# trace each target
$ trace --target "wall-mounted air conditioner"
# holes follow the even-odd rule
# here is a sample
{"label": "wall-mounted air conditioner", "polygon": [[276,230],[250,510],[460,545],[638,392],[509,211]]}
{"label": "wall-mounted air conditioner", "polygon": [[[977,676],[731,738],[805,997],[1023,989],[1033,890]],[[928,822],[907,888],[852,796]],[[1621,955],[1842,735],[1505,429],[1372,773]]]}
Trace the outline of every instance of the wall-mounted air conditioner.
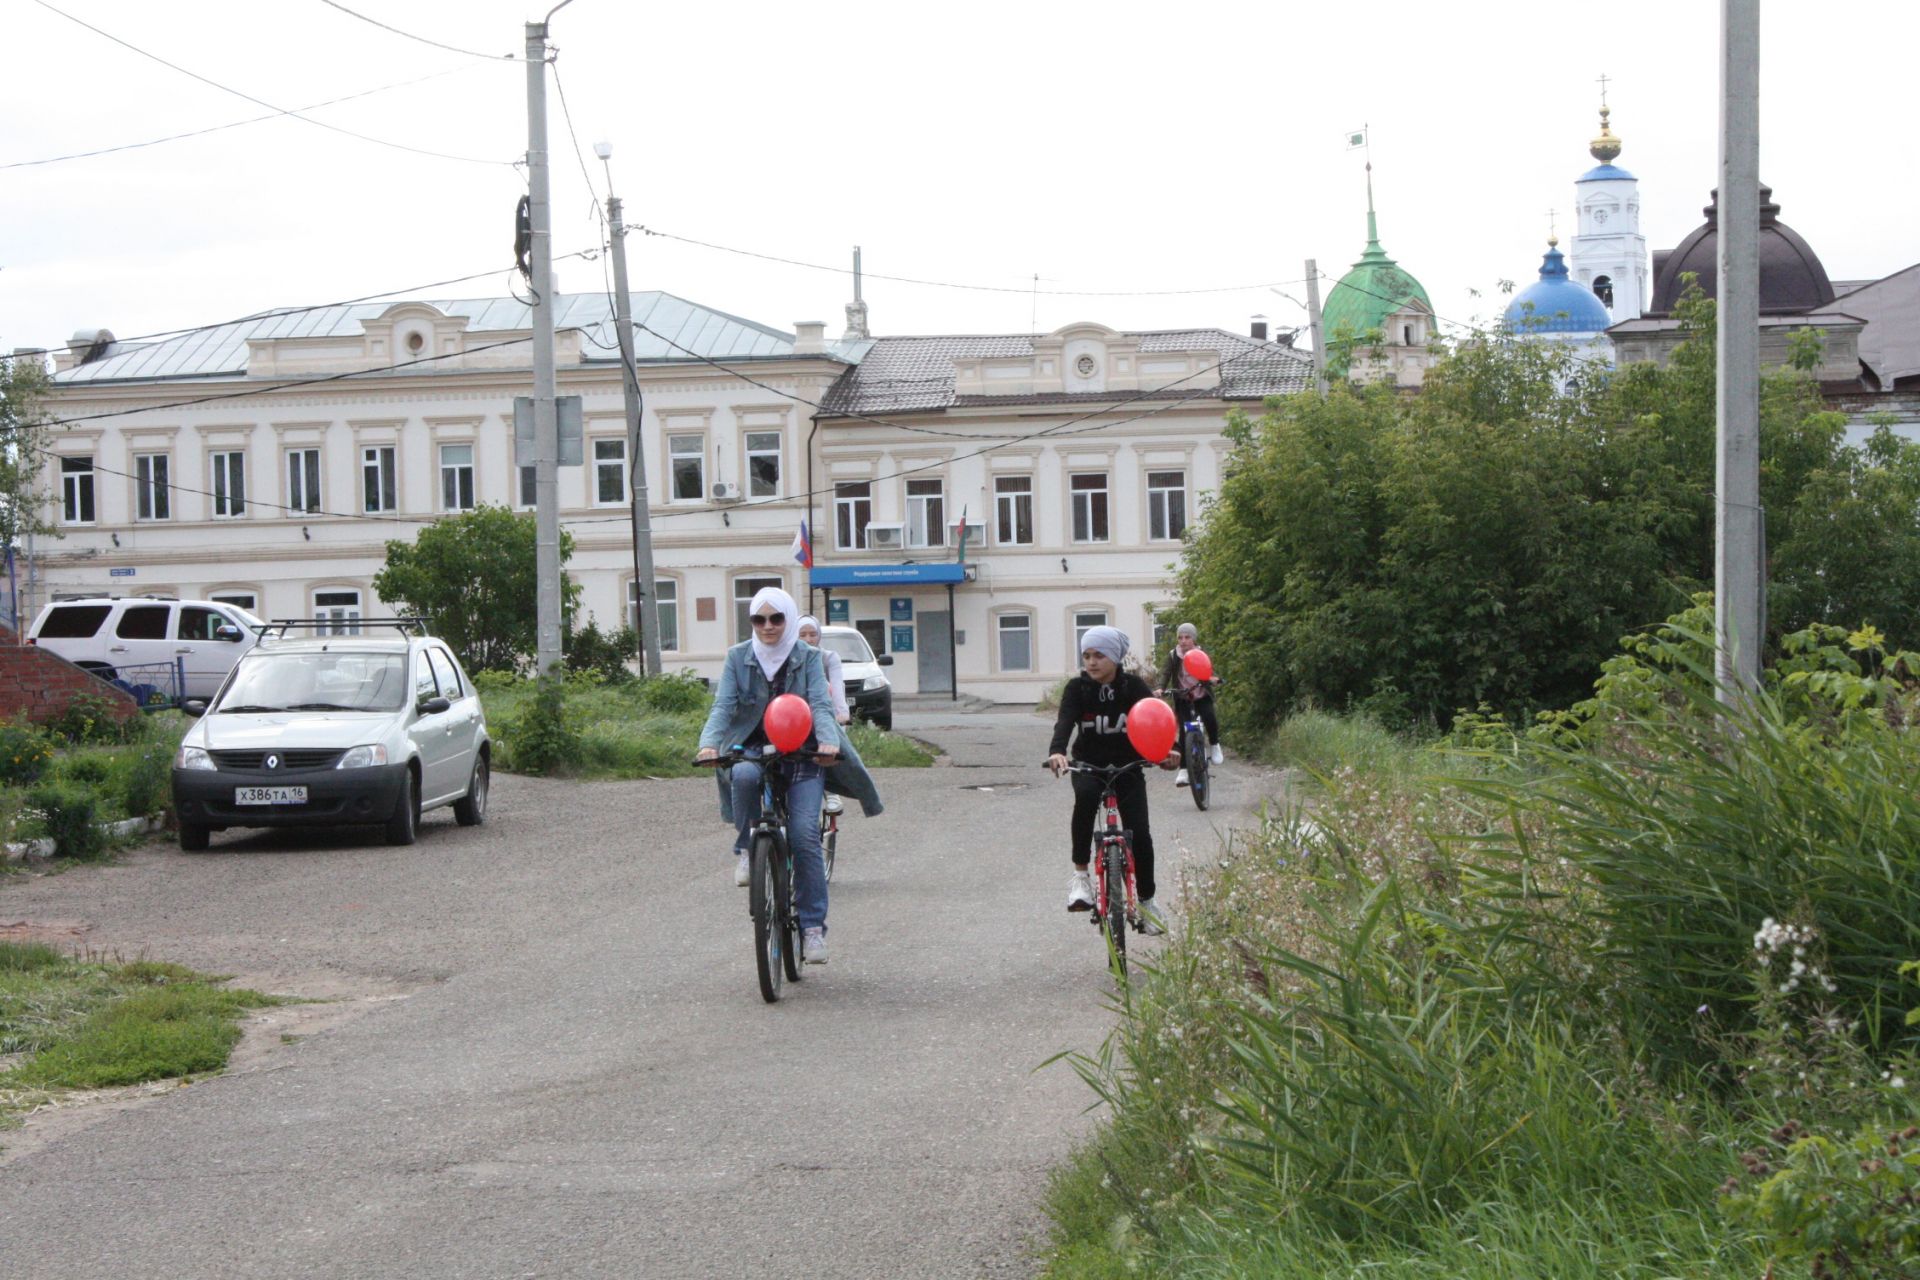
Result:
{"label": "wall-mounted air conditioner", "polygon": [[[980,520],[969,520],[964,523],[965,537],[965,545],[969,552],[985,548],[986,536],[985,522]],[[957,527],[953,534],[954,545],[958,546],[960,539]]]}
{"label": "wall-mounted air conditioner", "polygon": [[867,546],[869,550],[898,552],[904,550],[904,526],[898,523],[869,523],[867,527]]}
{"label": "wall-mounted air conditioner", "polygon": [[724,502],[737,502],[741,500],[741,490],[739,484],[729,481],[719,481],[712,486],[712,495],[715,501]]}

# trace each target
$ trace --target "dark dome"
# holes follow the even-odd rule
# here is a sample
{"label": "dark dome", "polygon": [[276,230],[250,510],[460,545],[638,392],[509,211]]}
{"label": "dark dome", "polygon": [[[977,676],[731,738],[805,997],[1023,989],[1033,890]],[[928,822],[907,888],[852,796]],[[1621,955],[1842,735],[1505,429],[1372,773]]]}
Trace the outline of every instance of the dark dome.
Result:
{"label": "dark dome", "polygon": [[[1772,201],[1772,188],[1761,185],[1760,270],[1760,313],[1769,314],[1809,311],[1831,304],[1836,295],[1824,267],[1805,239],[1777,219],[1780,206]],[[1703,212],[1707,220],[1671,252],[1657,256],[1653,299],[1648,314],[1670,316],[1684,291],[1681,276],[1693,272],[1707,297],[1717,297],[1717,188]]]}

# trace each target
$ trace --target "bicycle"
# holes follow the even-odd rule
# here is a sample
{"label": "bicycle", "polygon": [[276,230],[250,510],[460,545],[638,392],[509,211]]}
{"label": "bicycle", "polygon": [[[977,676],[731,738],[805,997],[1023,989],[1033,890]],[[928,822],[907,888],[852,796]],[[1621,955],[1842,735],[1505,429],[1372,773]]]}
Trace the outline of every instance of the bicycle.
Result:
{"label": "bicycle", "polygon": [[1118,981],[1127,981],[1126,926],[1145,934],[1147,928],[1138,903],[1131,832],[1122,828],[1116,786],[1119,779],[1130,771],[1145,769],[1148,761],[1136,760],[1121,765],[1105,766],[1072,760],[1062,772],[1083,773],[1102,779],[1101,816],[1096,825],[1092,864],[1095,906],[1090,918],[1108,943],[1110,965]]}
{"label": "bicycle", "polygon": [[799,752],[781,753],[769,745],[758,752],[737,745],[709,759],[695,759],[695,765],[729,768],[744,761],[760,765],[762,770],[760,815],[749,838],[749,911],[753,924],[757,976],[764,1001],[771,1003],[779,1001],[785,981],[801,982],[801,929],[794,901],[794,858],[787,836],[786,772],[774,766],[789,761],[816,761],[819,757]]}
{"label": "bicycle", "polygon": [[[1187,771],[1187,786],[1198,809],[1204,811],[1209,807],[1210,795],[1208,775],[1210,764],[1210,748],[1204,723],[1198,713],[1198,697],[1188,697],[1187,717],[1180,724],[1183,764]],[[1216,678],[1201,682],[1205,686],[1217,686],[1220,681]],[[1168,691],[1176,707],[1181,695]]]}
{"label": "bicycle", "polygon": [[837,842],[839,810],[830,809],[823,807],[821,814],[821,838],[824,874],[825,880],[830,883],[833,875]]}

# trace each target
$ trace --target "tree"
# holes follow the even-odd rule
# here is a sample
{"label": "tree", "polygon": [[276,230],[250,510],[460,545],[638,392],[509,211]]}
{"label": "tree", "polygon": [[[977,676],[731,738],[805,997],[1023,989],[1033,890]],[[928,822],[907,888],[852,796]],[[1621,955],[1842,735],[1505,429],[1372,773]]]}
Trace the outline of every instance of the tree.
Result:
{"label": "tree", "polygon": [[[37,356],[0,358],[0,547],[17,556],[27,535],[57,532],[47,519],[45,497],[40,485],[45,458],[36,447],[31,433],[40,420],[39,400],[47,382],[45,371]],[[9,612],[18,605],[8,588]]]}
{"label": "tree", "polygon": [[[521,671],[538,652],[536,533],[534,517],[497,506],[483,505],[472,511],[422,528],[413,542],[388,541],[386,564],[371,582],[375,592],[395,609],[424,617],[431,632],[448,642],[469,670]],[[562,576],[563,629],[579,597],[580,588]],[[571,559],[572,536],[563,530],[560,536],[560,563]]]}

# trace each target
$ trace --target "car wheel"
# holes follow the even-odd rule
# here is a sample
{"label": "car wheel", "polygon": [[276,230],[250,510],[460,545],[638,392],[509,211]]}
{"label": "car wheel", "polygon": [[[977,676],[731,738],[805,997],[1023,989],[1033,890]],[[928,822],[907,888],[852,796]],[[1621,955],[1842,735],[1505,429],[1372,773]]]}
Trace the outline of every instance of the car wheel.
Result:
{"label": "car wheel", "polygon": [[206,851],[210,845],[210,829],[205,825],[182,822],[178,824],[178,843],[183,852],[197,852]]}
{"label": "car wheel", "polygon": [[403,786],[393,814],[386,823],[385,835],[388,845],[402,846],[414,844],[416,840],[420,801],[418,783],[412,770],[408,769],[404,776]]}
{"label": "car wheel", "polygon": [[481,753],[476,759],[468,792],[453,805],[456,822],[462,826],[476,826],[485,822],[490,783],[490,768],[487,756]]}

